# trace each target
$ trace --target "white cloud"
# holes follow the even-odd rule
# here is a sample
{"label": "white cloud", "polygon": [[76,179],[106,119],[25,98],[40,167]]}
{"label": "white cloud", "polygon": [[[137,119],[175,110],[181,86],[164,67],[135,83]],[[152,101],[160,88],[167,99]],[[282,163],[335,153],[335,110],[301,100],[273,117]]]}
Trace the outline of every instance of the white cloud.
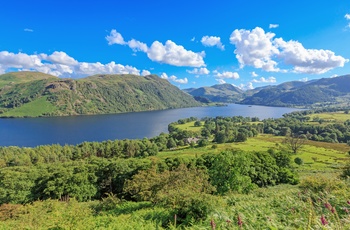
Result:
{"label": "white cloud", "polygon": [[34,32],[34,30],[33,29],[25,28],[24,31],[27,32]]}
{"label": "white cloud", "polygon": [[217,79],[215,80],[219,82],[219,84],[225,84],[227,82],[225,80],[221,79]]}
{"label": "white cloud", "polygon": [[206,54],[204,52],[198,53],[191,51],[186,50],[183,46],[176,44],[169,39],[164,45],[158,41],[155,41],[148,50],[147,55],[151,60],[157,62],[164,63],[176,66],[181,66],[200,67],[205,65],[203,58]]}
{"label": "white cloud", "polygon": [[330,78],[334,78],[339,76],[336,74],[332,74],[334,75],[330,76]]}
{"label": "white cloud", "polygon": [[225,49],[223,44],[221,43],[221,39],[220,37],[212,36],[203,36],[201,40],[201,43],[205,46],[211,47],[215,46],[220,49],[223,50]]}
{"label": "white cloud", "polygon": [[225,71],[221,73],[217,73],[216,76],[217,78],[226,79],[224,78],[229,79],[237,79],[239,78],[239,74],[237,72],[233,72]]}
{"label": "white cloud", "polygon": [[151,75],[151,72],[147,70],[142,70],[141,75],[144,76]]}
{"label": "white cloud", "polygon": [[203,75],[207,75],[211,72],[206,68],[205,67],[201,68],[195,68],[192,70],[187,70],[187,72],[191,74]]}
{"label": "white cloud", "polygon": [[279,24],[269,24],[269,28],[271,29],[274,28],[278,28],[279,26]]}
{"label": "white cloud", "polygon": [[292,66],[293,71],[297,73],[322,74],[336,67],[343,67],[345,63],[350,61],[340,56],[336,56],[333,51],[327,50],[307,49],[300,43],[296,41],[285,41],[281,38],[274,39],[275,35],[274,33],[266,32],[260,27],[257,27],[251,31],[242,29],[233,31],[230,38],[231,43],[236,46],[235,54],[242,68],[246,65],[262,69],[269,72],[277,71],[282,72],[287,72],[287,70],[282,70],[277,67],[277,60],[282,61],[284,64]]}
{"label": "white cloud", "polygon": [[343,17],[345,17],[345,19],[350,20],[350,14],[347,14]]}
{"label": "white cloud", "polygon": [[110,35],[106,36],[106,41],[107,39],[109,45],[117,44],[120,45],[128,45],[134,52],[141,51],[147,54],[148,58],[154,61],[171,65],[175,66],[179,66],[200,67],[205,65],[203,58],[205,57],[205,52],[196,53],[192,51],[186,49],[182,46],[177,44],[170,40],[166,41],[164,45],[158,41],[154,41],[150,48],[144,43],[133,39],[127,42],[125,42],[121,34],[114,29],[110,33]]}
{"label": "white cloud", "polygon": [[181,84],[187,84],[188,83],[188,79],[186,78],[182,79],[178,79],[176,78],[174,79],[173,80],[173,81],[178,83]]}
{"label": "white cloud", "polygon": [[168,79],[168,75],[166,73],[162,73],[160,76],[160,78],[164,79]]}
{"label": "white cloud", "polygon": [[254,71],[252,73],[251,71],[251,76],[254,77],[258,77],[258,73],[257,75]]}
{"label": "white cloud", "polygon": [[247,84],[241,84],[237,86],[233,84],[232,85],[241,89],[241,90],[245,90],[254,89],[252,82],[248,82]]}
{"label": "white cloud", "polygon": [[127,43],[124,40],[124,39],[120,33],[118,33],[114,28],[112,31],[111,29],[110,35],[108,35],[105,37],[108,42],[109,45],[117,44],[121,45],[125,45]]}
{"label": "white cloud", "polygon": [[282,49],[278,56],[280,58],[284,61],[285,64],[293,66],[294,72],[300,73],[317,74],[321,74],[326,72],[334,68],[339,67],[343,67],[345,63],[350,60],[344,58],[340,56],[336,56],[334,52],[327,50],[319,49],[321,50],[311,49],[305,49],[302,44],[296,41],[290,41],[286,42],[281,38],[277,38],[279,39],[275,39],[276,47]]}
{"label": "white cloud", "polygon": [[272,38],[276,35],[273,33],[266,33],[261,27],[257,27],[251,31],[242,29],[240,30],[234,30],[231,35],[230,38],[231,43],[235,45],[236,49],[234,52],[242,68],[246,65],[252,66],[256,68],[261,68],[266,71],[280,71],[277,67],[277,62],[273,61],[272,57],[280,52],[278,50],[272,43]]}
{"label": "white cloud", "polygon": [[306,77],[301,79],[298,81],[307,82],[308,80],[308,78]]}
{"label": "white cloud", "polygon": [[175,75],[171,75],[169,78],[168,75],[166,73],[162,73],[160,76],[160,78],[173,81],[174,82],[182,84],[186,84],[188,83],[188,79],[186,78],[182,79],[178,79]]}
{"label": "white cloud", "polygon": [[81,77],[89,75],[98,74],[132,74],[139,75],[140,71],[134,67],[126,65],[126,66],[112,62],[105,64],[99,62],[93,63],[83,62],[79,62],[65,53],[66,52],[56,51],[50,55],[44,54],[38,54],[30,55],[23,53],[11,53],[7,51],[0,51],[0,71],[4,72],[15,69],[19,71],[27,70],[30,71],[37,71],[49,74],[56,76],[73,77]]}
{"label": "white cloud", "polygon": [[193,43],[195,41],[195,37],[194,36],[191,40]]}
{"label": "white cloud", "polygon": [[276,82],[276,78],[274,77],[270,77],[266,79],[267,78],[262,77],[261,78],[252,80],[251,82],[256,83],[274,83]]}
{"label": "white cloud", "polygon": [[130,48],[133,49],[134,52],[138,51],[147,52],[148,48],[146,44],[141,42],[134,39],[131,40],[127,42],[129,43],[127,43]]}
{"label": "white cloud", "polygon": [[53,63],[61,64],[66,65],[76,65],[78,62],[73,58],[69,56],[64,52],[60,51],[55,51],[54,53],[48,56],[44,57],[44,59],[52,62]]}

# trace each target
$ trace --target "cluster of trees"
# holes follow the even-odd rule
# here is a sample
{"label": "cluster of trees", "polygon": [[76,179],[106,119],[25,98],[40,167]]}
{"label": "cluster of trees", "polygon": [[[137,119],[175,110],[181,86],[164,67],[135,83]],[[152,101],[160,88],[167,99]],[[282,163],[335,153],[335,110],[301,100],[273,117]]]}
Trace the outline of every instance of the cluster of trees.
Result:
{"label": "cluster of trees", "polygon": [[[198,146],[205,146],[211,142],[220,143],[243,142],[247,140],[247,138],[257,136],[258,134],[263,132],[263,123],[259,122],[259,118],[255,117],[252,118],[248,117],[236,116],[234,117],[217,117],[215,118],[207,117],[200,120],[194,117],[192,117],[185,119],[181,119],[176,122],[169,124],[168,129],[170,136],[174,141],[174,147],[183,145],[183,139],[191,137],[199,137]],[[180,129],[176,126],[179,124],[184,124],[189,122],[194,122],[194,126],[198,127],[202,127],[200,132],[196,132],[185,130]]]}
{"label": "cluster of trees", "polygon": [[0,168],[0,204],[9,203],[28,203],[36,200],[55,199],[66,200],[73,197],[79,201],[85,201],[104,198],[108,194],[113,194],[120,199],[131,201],[149,201],[155,204],[174,209],[180,218],[187,219],[189,214],[196,219],[205,218],[211,207],[208,202],[216,195],[221,195],[231,192],[248,193],[254,188],[286,183],[294,184],[299,181],[292,169],[289,154],[285,152],[276,152],[271,150],[267,152],[226,151],[219,154],[208,154],[194,158],[168,158],[164,160],[138,159],[132,158],[128,159],[102,158],[91,156],[89,158],[48,164],[42,164],[27,166],[17,166]]}
{"label": "cluster of trees", "polygon": [[326,142],[337,143],[346,143],[350,141],[350,120],[348,120],[343,123],[330,123],[324,124],[314,123],[308,122],[310,118],[299,114],[300,113],[294,113],[283,118],[277,119],[267,119],[263,121],[264,133],[277,135],[280,136],[301,135],[310,140]]}

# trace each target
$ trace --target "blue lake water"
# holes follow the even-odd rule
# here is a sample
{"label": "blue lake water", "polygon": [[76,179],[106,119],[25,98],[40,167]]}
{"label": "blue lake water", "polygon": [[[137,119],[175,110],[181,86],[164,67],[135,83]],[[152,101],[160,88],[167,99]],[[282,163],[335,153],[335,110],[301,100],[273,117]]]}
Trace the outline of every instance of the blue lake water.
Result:
{"label": "blue lake water", "polygon": [[203,118],[204,117],[229,116],[259,117],[261,119],[282,117],[283,114],[298,110],[293,108],[271,107],[230,104],[225,107],[203,107],[187,108],[166,110],[131,113],[103,115],[62,117],[32,118],[0,119],[0,146],[17,146],[32,147],[40,145],[53,144],[77,144],[86,141],[99,141],[121,139],[140,139],[146,137],[153,137],[158,135],[162,132],[167,132],[167,128],[168,124],[182,118],[193,117]]}

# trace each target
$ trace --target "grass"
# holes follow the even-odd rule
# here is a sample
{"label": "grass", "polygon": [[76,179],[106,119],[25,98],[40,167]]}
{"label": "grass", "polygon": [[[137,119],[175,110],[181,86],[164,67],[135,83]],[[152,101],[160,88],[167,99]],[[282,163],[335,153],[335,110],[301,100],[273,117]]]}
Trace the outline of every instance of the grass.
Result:
{"label": "grass", "polygon": [[349,119],[350,119],[350,114],[347,114],[343,112],[345,111],[337,111],[339,112],[322,113],[312,114],[307,117],[310,117],[310,121],[311,121],[315,118],[319,118],[325,120],[326,122],[330,122],[334,123],[334,122],[338,123],[342,123]]}
{"label": "grass", "polygon": [[58,109],[48,101],[47,100],[47,96],[45,96],[37,99],[31,102],[25,104],[20,107],[11,110],[0,115],[3,117],[36,117],[41,116],[44,114],[46,114],[54,112]]}
{"label": "grass", "polygon": [[195,121],[191,122],[188,122],[184,124],[178,124],[174,126],[182,130],[185,130],[195,132],[199,132],[200,134],[200,132],[203,127],[204,122],[201,122],[201,126],[195,127],[197,126],[194,126]]}
{"label": "grass", "polygon": [[[333,172],[338,170],[343,167],[347,160],[349,160],[349,154],[347,153],[350,149],[349,145],[336,143],[330,143],[311,141],[307,141],[305,145],[300,149],[296,155],[292,155],[292,162],[297,156],[303,160],[304,164],[300,166],[293,163],[296,168],[300,173],[305,174],[317,172]],[[286,148],[283,144],[284,137],[282,137],[265,134],[252,138],[248,138],[247,142],[232,143],[216,144],[216,149],[212,149],[213,143],[205,147],[198,147],[192,148],[187,146],[175,150],[160,152],[156,157],[161,159],[178,157],[191,158],[208,153],[219,153],[228,149],[238,149],[246,151],[266,151],[271,148],[276,149]]]}

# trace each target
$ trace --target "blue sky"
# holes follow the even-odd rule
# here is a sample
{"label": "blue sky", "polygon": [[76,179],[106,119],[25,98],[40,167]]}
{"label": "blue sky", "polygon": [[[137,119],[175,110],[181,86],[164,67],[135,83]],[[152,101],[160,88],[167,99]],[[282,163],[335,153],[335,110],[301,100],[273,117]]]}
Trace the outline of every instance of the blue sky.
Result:
{"label": "blue sky", "polygon": [[306,80],[350,74],[350,1],[334,0],[305,1],[297,0],[291,2],[270,0],[266,1],[248,1],[238,0],[216,1],[173,0],[123,1],[92,0],[80,1],[46,1],[42,0],[20,1],[12,0],[1,2],[0,27],[0,73],[28,70],[45,72],[56,76],[77,78],[100,73],[129,73],[143,75],[151,73],[167,79],[173,84],[181,88],[208,86],[226,82],[246,89],[295,80]]}

